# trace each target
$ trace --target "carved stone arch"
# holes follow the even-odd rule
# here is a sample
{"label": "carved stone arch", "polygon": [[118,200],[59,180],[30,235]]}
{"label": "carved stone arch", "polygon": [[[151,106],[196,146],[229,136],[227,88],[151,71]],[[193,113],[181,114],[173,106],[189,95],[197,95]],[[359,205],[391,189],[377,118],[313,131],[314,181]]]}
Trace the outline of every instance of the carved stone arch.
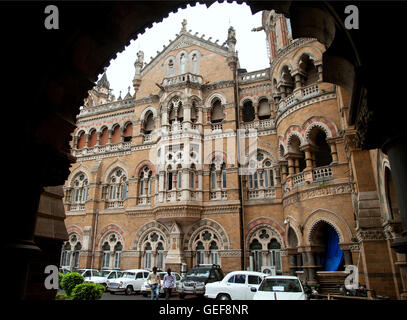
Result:
{"label": "carved stone arch", "polygon": [[[175,56],[171,55],[172,56],[167,57],[164,62],[165,72],[166,70],[166,76],[173,76],[177,75],[175,73],[176,60]],[[171,59],[173,62],[174,71],[173,75],[170,75],[169,72],[169,63]]]}
{"label": "carved stone arch", "polygon": [[261,94],[255,97],[255,102],[257,106],[262,99],[267,99],[270,105],[271,103],[272,105],[273,99],[269,94]]}
{"label": "carved stone arch", "polygon": [[281,141],[279,141],[279,143],[278,156],[279,160],[284,160],[284,155],[288,152],[287,147],[285,147],[283,142]]}
{"label": "carved stone arch", "polygon": [[152,232],[155,231],[163,235],[164,241],[167,248],[168,248],[170,239],[170,233],[168,228],[164,225],[156,221],[150,221],[139,228],[134,239],[133,244],[134,245],[133,249],[141,251],[143,251],[142,245],[147,236]]}
{"label": "carved stone arch", "polygon": [[67,230],[68,238],[70,238],[70,235],[74,233],[78,235],[81,242],[83,239],[84,234],[83,230],[80,226],[76,225],[70,225],[66,228]]}
{"label": "carved stone arch", "polygon": [[115,234],[119,236],[123,247],[124,249],[125,243],[124,231],[117,225],[115,224],[108,224],[110,225],[105,226],[100,232],[97,237],[96,242],[98,250],[101,251],[105,240],[113,234]]}
{"label": "carved stone arch", "polygon": [[127,177],[128,179],[129,177],[129,173],[128,175],[129,169],[129,165],[124,161],[118,158],[117,159],[107,166],[103,174],[103,178],[100,180],[105,182],[103,183],[108,183],[108,181],[107,181],[109,177],[113,171],[119,168],[122,169]]}
{"label": "carved stone arch", "polygon": [[289,57],[287,57],[280,61],[278,65],[274,70],[275,70],[272,77],[277,79],[277,84],[280,83],[281,79],[281,74],[284,67],[287,67],[291,74],[293,71],[293,69],[292,64]]}
{"label": "carved stone arch", "polygon": [[221,246],[220,250],[227,250],[232,248],[229,237],[225,229],[217,222],[211,219],[205,218],[195,223],[184,236],[184,251],[190,250],[189,251],[193,250],[192,245],[198,233],[206,229],[213,231],[217,236]]}
{"label": "carved stone arch", "polygon": [[336,124],[331,120],[324,117],[312,117],[305,121],[302,127],[303,129],[305,139],[308,144],[310,141],[309,135],[312,129],[316,127],[317,127],[324,131],[327,139],[331,138],[335,138],[338,137],[338,130]]}
{"label": "carved stone arch", "polygon": [[288,128],[286,132],[286,136],[284,140],[286,141],[285,145],[287,146],[286,151],[286,152],[290,152],[291,151],[291,147],[290,147],[292,140],[293,137],[295,136],[299,139],[300,143],[299,147],[303,146],[306,143],[304,138],[302,134],[301,133],[301,128],[298,126],[290,126],[290,128]]}
{"label": "carved stone arch", "polygon": [[265,228],[269,229],[274,238],[280,243],[282,249],[286,248],[285,235],[285,231],[283,227],[273,219],[265,217],[262,217],[251,220],[246,227],[246,235],[245,244],[246,250],[249,250],[250,244],[254,237],[257,232],[262,229]]}
{"label": "carved stone arch", "polygon": [[185,101],[188,98],[184,92],[180,91],[177,90],[172,92],[167,96],[165,98],[162,102],[162,106],[165,107],[169,107],[170,102],[176,97],[178,97],[181,101]]}
{"label": "carved stone arch", "polygon": [[315,209],[306,219],[303,224],[304,229],[303,230],[305,245],[309,245],[311,237],[312,232],[318,222],[323,221],[331,225],[335,229],[338,234],[340,241],[346,243],[351,242],[352,237],[352,232],[349,226],[343,218],[337,214],[331,211],[324,209]]}
{"label": "carved stone arch", "polygon": [[92,127],[88,129],[86,133],[90,135],[93,131],[95,131],[97,135],[98,132],[96,127]]}
{"label": "carved stone arch", "polygon": [[146,118],[147,115],[150,111],[153,114],[154,120],[158,117],[157,108],[153,106],[150,105],[143,109],[143,110],[140,116],[140,121],[143,122]]}
{"label": "carved stone arch", "polygon": [[243,108],[244,103],[248,102],[246,101],[251,101],[253,106],[254,107],[257,103],[255,97],[247,95],[248,96],[244,96],[240,101],[239,104],[240,108]]}
{"label": "carved stone arch", "polygon": [[122,127],[120,123],[118,122],[113,123],[110,127],[109,130],[114,131],[117,126],[119,127],[122,132]]}
{"label": "carved stone arch", "polygon": [[149,160],[143,160],[139,162],[133,171],[131,175],[131,177],[138,177],[141,169],[147,166],[151,169],[153,176],[156,174],[156,170],[154,164]]}
{"label": "carved stone arch", "polygon": [[223,93],[219,92],[214,92],[216,93],[212,93],[206,100],[205,103],[205,107],[208,111],[209,110],[212,108],[212,104],[214,100],[214,99],[218,98],[221,102],[222,106],[226,104],[227,102],[226,96]]}
{"label": "carved stone arch", "polygon": [[215,150],[209,154],[206,158],[204,162],[205,167],[210,167],[210,166],[215,158],[217,157],[221,157],[226,165],[229,164],[233,163],[232,159],[230,158],[226,152],[217,150]]}
{"label": "carved stone arch", "polygon": [[105,129],[109,130],[109,127],[105,124],[104,124],[100,127],[99,128],[98,132],[100,135],[103,131]]}
{"label": "carved stone arch", "polygon": [[303,55],[308,55],[314,63],[314,65],[316,65],[320,63],[322,63],[322,59],[323,51],[320,49],[316,47],[308,45],[309,46],[299,48],[294,54],[292,58],[292,62],[296,70],[300,69],[299,68],[299,62]]}
{"label": "carved stone arch", "polygon": [[285,218],[287,221],[287,223],[285,227],[287,248],[288,246],[289,248],[289,240],[288,238],[289,234],[288,232],[290,227],[293,230],[297,238],[298,244],[297,246],[301,246],[303,245],[303,241],[302,236],[301,227],[297,220],[294,217],[290,216],[286,216]]}
{"label": "carved stone arch", "polygon": [[[277,164],[277,162],[276,158],[274,154],[268,147],[264,146],[258,146],[259,147],[255,150],[247,154],[249,155],[247,157],[249,160],[253,158],[251,157],[256,157],[259,152],[261,152],[265,154],[267,158],[268,158],[272,161],[273,165]],[[246,147],[245,153],[246,153],[250,150],[250,146]],[[256,142],[257,144],[258,145],[261,143]]]}
{"label": "carved stone arch", "polygon": [[72,170],[71,173],[68,178],[66,185],[70,186],[72,182],[80,172],[82,172],[86,175],[89,182],[90,182],[90,177],[92,177],[91,173],[91,169],[87,166],[82,163],[80,165]]}

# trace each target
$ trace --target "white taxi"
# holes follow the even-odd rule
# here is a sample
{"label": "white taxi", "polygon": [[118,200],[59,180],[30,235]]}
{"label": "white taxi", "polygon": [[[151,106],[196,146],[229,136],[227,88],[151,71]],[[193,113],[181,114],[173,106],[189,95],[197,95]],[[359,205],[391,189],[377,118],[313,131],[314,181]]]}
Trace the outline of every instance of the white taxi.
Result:
{"label": "white taxi", "polygon": [[254,293],[253,300],[307,300],[303,287],[301,283],[297,277],[293,276],[267,276],[262,282],[257,290],[253,289]]}
{"label": "white taxi", "polygon": [[127,270],[124,270],[120,278],[112,279],[107,281],[107,286],[106,290],[112,294],[114,294],[117,292],[125,292],[126,295],[130,295],[134,292],[140,292],[142,286],[144,282],[148,277],[149,271],[144,269],[131,269]]}

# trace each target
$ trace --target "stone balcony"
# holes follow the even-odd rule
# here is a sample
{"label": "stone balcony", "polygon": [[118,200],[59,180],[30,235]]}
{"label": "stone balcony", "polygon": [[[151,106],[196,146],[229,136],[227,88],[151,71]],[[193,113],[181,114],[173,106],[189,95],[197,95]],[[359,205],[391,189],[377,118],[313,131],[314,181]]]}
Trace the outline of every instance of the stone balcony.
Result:
{"label": "stone balcony", "polygon": [[244,123],[242,124],[243,128],[248,129],[256,129],[260,130],[265,129],[274,129],[275,127],[275,121],[272,119],[267,119],[263,120],[258,120],[247,123]]}
{"label": "stone balcony", "polygon": [[298,90],[294,90],[294,92],[286,97],[282,99],[278,102],[278,114],[283,112],[291,106],[304,100],[310,98],[319,94],[320,92],[319,87],[317,83],[307,86],[302,88]]}
{"label": "stone balcony", "polygon": [[270,80],[269,69],[262,69],[264,70],[260,70],[252,72],[246,73],[239,75],[238,79],[239,83],[243,84],[246,83],[254,82],[262,80]]}
{"label": "stone balcony", "polygon": [[202,76],[190,73],[185,73],[180,75],[169,77],[164,78],[161,84],[164,87],[186,85],[191,85],[200,87],[203,83],[203,79]]}
{"label": "stone balcony", "polygon": [[247,193],[247,199],[250,200],[272,199],[274,199],[276,198],[276,191],[274,187],[272,188],[267,188],[252,190],[248,190]]}
{"label": "stone balcony", "polygon": [[121,141],[121,142],[114,144],[109,143],[105,145],[101,146],[100,145],[96,145],[92,147],[85,147],[81,149],[72,149],[72,155],[78,158],[79,157],[107,154],[110,153],[120,151],[130,150],[131,148],[131,142],[125,142]]}

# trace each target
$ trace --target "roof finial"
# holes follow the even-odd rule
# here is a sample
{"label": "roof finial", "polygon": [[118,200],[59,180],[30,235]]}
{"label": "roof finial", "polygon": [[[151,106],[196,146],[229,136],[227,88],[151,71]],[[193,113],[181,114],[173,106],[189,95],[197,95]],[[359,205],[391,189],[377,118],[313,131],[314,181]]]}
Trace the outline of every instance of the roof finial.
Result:
{"label": "roof finial", "polygon": [[185,19],[183,19],[182,24],[181,32],[186,32],[187,20]]}

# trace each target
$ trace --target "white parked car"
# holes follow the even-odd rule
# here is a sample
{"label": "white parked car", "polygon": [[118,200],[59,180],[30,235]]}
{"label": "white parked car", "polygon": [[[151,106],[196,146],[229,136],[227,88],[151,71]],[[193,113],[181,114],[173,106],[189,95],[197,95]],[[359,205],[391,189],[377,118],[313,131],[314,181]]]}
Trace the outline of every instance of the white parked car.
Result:
{"label": "white parked car", "polygon": [[128,296],[134,292],[140,292],[141,287],[148,277],[149,271],[144,269],[130,269],[122,271],[123,273],[120,278],[112,279],[107,281],[107,286],[106,290],[113,294],[117,292],[125,292]]}
{"label": "white parked car", "polygon": [[[151,291],[151,289],[147,283],[147,279],[143,284],[141,288],[141,292],[143,295],[143,296],[147,297]],[[161,280],[160,289],[159,293],[160,295],[164,294],[163,281],[165,274],[167,274],[167,272],[158,272],[159,275]],[[176,282],[177,287],[180,283],[181,277],[178,273],[174,272],[171,273],[175,276]],[[176,292],[176,288],[174,288],[172,292]]]}
{"label": "white parked car", "polygon": [[204,296],[210,299],[227,300],[251,300],[256,292],[251,291],[252,287],[253,288],[257,289],[262,281],[266,274],[260,272],[252,271],[234,271],[229,273],[224,277],[222,281],[215,282],[206,284],[205,288],[205,292]]}
{"label": "white parked car", "polygon": [[307,300],[303,287],[301,283],[297,277],[293,276],[267,276],[262,282],[257,290],[253,289],[255,291],[254,295],[253,300]]}
{"label": "white parked car", "polygon": [[86,282],[86,279],[94,276],[98,276],[99,274],[99,270],[95,269],[91,269],[81,268],[79,269],[75,269],[71,272],[76,272],[81,274],[84,278]]}
{"label": "white parked car", "polygon": [[93,273],[91,277],[85,277],[85,282],[92,283],[98,283],[104,285],[106,288],[107,284],[108,279],[109,280],[118,278],[122,276],[123,272],[116,270],[103,270],[97,273]]}

